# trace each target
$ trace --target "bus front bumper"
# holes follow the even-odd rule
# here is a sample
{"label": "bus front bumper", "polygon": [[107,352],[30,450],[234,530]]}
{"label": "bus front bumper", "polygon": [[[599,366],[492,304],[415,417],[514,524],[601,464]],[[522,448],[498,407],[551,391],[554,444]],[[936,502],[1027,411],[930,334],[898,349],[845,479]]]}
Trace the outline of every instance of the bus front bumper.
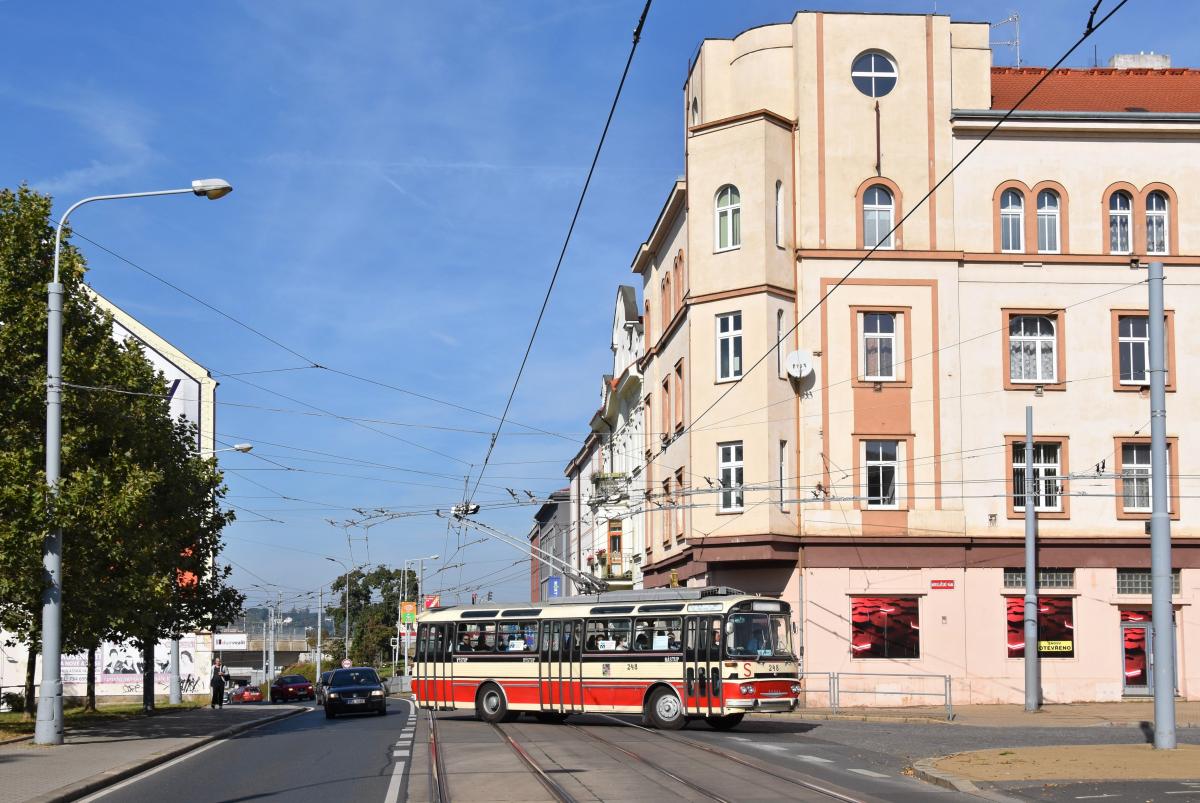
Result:
{"label": "bus front bumper", "polygon": [[730,698],[725,700],[725,708],[737,709],[767,713],[782,713],[794,711],[799,703],[795,698],[781,699],[756,699]]}

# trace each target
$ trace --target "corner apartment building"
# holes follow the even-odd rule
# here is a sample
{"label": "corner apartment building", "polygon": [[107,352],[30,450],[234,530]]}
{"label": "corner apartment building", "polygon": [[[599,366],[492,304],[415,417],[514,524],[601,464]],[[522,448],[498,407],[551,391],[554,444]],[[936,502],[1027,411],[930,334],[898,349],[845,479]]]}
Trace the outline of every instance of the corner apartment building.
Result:
{"label": "corner apartment building", "polygon": [[[795,606],[806,671],[935,673],[953,676],[956,701],[1019,702],[1023,699],[1020,595],[1023,591],[1024,409],[1034,407],[1044,695],[1047,701],[1104,700],[1149,693],[1147,294],[1141,262],[1167,263],[1168,405],[1180,695],[1200,699],[1200,502],[1200,435],[1190,358],[1200,347],[1200,327],[1185,312],[1200,295],[1189,275],[1200,263],[1200,71],[1171,69],[1058,70],[922,204],[921,200],[1045,72],[992,67],[987,23],[953,22],[947,16],[802,12],[789,21],[702,42],[684,86],[685,177],[674,184],[631,268],[643,281],[641,399],[646,436],[640,467],[624,477],[644,526],[640,567],[645,585],[727,585],[786,598]],[[791,351],[811,352],[813,371],[797,381],[786,370]],[[576,496],[579,457],[568,471]]]}

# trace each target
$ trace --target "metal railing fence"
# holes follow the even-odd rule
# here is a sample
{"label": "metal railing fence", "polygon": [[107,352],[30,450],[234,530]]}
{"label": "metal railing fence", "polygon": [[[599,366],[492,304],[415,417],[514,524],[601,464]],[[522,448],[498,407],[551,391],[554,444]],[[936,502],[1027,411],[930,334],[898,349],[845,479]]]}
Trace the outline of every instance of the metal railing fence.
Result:
{"label": "metal railing fence", "polygon": [[[891,673],[835,672],[800,672],[800,678],[825,678],[825,688],[812,688],[805,682],[805,692],[820,695],[827,695],[830,709],[836,714],[843,706],[843,695],[875,695],[931,698],[945,707],[947,721],[954,720],[951,675]],[[880,689],[878,683],[871,688],[847,688],[843,680],[849,680],[849,685],[858,685],[853,679],[867,679],[876,680],[883,678],[899,683],[896,679],[915,680],[919,682],[904,688]],[[922,688],[933,684],[933,689]]]}

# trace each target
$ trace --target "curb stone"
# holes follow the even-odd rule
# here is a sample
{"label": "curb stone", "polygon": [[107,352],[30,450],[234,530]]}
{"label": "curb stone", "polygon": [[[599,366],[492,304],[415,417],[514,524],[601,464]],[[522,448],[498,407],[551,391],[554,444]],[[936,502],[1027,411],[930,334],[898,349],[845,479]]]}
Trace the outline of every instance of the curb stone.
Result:
{"label": "curb stone", "polygon": [[279,714],[226,728],[177,747],[153,754],[143,759],[117,767],[26,801],[26,803],[62,803],[79,799],[134,776],[154,767],[185,755],[207,744],[234,736],[252,729],[305,713],[314,709],[296,707]]}
{"label": "curb stone", "polygon": [[935,757],[916,761],[913,765],[913,777],[928,783],[961,792],[969,795],[1002,803],[1018,803],[1017,799],[1002,794],[992,790],[981,789],[971,780],[965,777],[936,768],[934,763],[944,757]]}
{"label": "curb stone", "polygon": [[866,714],[832,714],[826,713],[804,714],[802,708],[785,718],[815,721],[843,721],[881,723],[916,724],[961,724],[948,721],[944,717],[920,716],[890,716]]}
{"label": "curb stone", "polygon": [[9,737],[0,738],[0,746],[19,742],[33,739],[33,734],[26,734],[24,735],[20,735]]}

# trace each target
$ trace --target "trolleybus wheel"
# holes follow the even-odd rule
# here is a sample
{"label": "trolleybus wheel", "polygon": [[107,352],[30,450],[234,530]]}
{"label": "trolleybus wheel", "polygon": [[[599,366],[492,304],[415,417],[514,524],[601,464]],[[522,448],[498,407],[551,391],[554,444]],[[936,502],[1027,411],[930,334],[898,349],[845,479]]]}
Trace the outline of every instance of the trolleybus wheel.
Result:
{"label": "trolleybus wheel", "polygon": [[679,697],[671,690],[664,688],[659,688],[652,693],[647,704],[646,717],[654,727],[664,730],[677,730],[683,728],[687,721]]}
{"label": "trolleybus wheel", "polygon": [[729,730],[737,726],[744,718],[745,714],[740,712],[726,715],[709,716],[705,718],[710,727],[720,731]]}
{"label": "trolleybus wheel", "polygon": [[500,688],[495,683],[487,683],[478,691],[476,699],[476,714],[478,719],[491,723],[498,723],[506,720],[508,713],[504,696]]}
{"label": "trolleybus wheel", "polygon": [[568,714],[560,712],[548,712],[540,711],[533,714],[536,720],[543,723],[563,723],[566,719]]}

